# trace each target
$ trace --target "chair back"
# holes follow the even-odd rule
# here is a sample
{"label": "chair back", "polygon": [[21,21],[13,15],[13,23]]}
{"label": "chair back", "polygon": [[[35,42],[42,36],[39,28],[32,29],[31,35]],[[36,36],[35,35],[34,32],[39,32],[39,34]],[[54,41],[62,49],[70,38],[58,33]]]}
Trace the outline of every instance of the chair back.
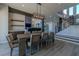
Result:
{"label": "chair back", "polygon": [[24,31],[10,31],[8,32],[13,34],[12,35],[14,39],[14,40],[18,40],[17,37],[18,34],[24,34]]}
{"label": "chair back", "polygon": [[49,38],[52,39],[54,38],[54,32],[50,32],[49,34]]}
{"label": "chair back", "polygon": [[42,35],[42,39],[45,40],[49,38],[49,33],[45,32],[43,32]]}
{"label": "chair back", "polygon": [[30,38],[31,43],[39,43],[41,39],[41,37],[40,39],[41,33],[37,32],[34,33],[34,31],[31,35],[31,40]]}
{"label": "chair back", "polygon": [[18,34],[17,36],[19,42],[19,39],[26,39],[30,37],[30,33],[26,33],[24,34]]}
{"label": "chair back", "polygon": [[10,34],[12,33],[8,34],[7,38],[10,48],[14,47],[13,46],[13,39],[14,41],[12,34]]}

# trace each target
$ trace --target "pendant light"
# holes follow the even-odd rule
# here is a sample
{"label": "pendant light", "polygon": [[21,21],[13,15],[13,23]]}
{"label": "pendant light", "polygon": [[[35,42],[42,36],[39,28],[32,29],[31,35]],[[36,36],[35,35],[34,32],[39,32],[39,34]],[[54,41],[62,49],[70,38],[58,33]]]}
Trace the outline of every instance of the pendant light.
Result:
{"label": "pendant light", "polygon": [[41,15],[41,5],[43,4],[40,3],[35,4],[38,6],[36,6],[37,10],[37,13],[33,15],[34,18],[43,19],[44,19],[44,16]]}

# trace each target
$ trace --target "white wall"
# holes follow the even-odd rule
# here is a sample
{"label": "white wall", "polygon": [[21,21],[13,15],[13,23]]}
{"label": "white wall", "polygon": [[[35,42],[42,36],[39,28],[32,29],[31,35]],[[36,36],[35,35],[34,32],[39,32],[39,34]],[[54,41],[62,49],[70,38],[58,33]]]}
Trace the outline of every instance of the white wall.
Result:
{"label": "white wall", "polygon": [[50,19],[50,17],[44,20],[46,24],[47,23],[49,27],[49,32],[55,32],[55,25],[56,27],[58,20],[59,22],[59,17],[56,16],[58,15],[53,15]]}
{"label": "white wall", "polygon": [[55,23],[51,21],[52,22],[46,22],[46,23],[48,26],[48,32],[55,32]]}
{"label": "white wall", "polygon": [[8,6],[3,6],[0,10],[0,43],[8,42],[7,41],[6,36],[8,33]]}

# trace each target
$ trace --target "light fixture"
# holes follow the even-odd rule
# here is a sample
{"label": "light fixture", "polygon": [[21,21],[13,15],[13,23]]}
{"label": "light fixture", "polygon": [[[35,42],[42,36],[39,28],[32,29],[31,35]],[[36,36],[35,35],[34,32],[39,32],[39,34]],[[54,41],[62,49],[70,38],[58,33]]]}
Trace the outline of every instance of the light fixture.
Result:
{"label": "light fixture", "polygon": [[[36,18],[40,19],[44,19],[44,17],[45,16],[41,15],[41,5],[43,4],[40,3],[35,4],[38,6],[36,6],[37,8],[37,13],[34,13],[33,17]],[[40,8],[39,9],[39,7],[40,7]]]}

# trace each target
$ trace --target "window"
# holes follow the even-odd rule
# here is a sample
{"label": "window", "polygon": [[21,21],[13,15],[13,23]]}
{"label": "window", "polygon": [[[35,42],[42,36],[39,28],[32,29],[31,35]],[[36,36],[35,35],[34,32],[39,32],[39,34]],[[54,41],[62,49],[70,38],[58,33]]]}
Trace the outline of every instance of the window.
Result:
{"label": "window", "polygon": [[64,12],[62,13],[67,15],[67,9],[64,9],[63,11]]}
{"label": "window", "polygon": [[76,14],[79,14],[79,4],[77,5],[76,6]]}
{"label": "window", "polygon": [[73,15],[73,7],[70,7],[69,10],[69,14],[70,16]]}

